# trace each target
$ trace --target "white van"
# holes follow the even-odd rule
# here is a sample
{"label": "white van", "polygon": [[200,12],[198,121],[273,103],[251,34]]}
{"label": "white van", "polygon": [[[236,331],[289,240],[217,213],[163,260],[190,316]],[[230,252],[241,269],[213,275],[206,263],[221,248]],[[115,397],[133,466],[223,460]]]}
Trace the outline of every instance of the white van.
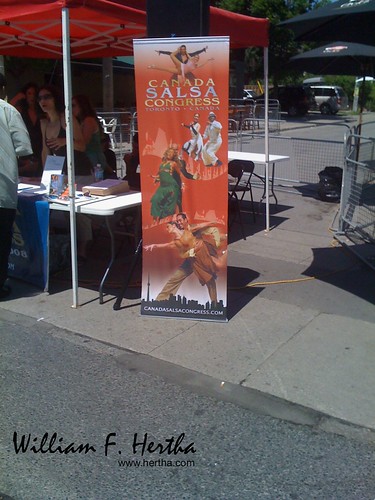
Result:
{"label": "white van", "polygon": [[349,106],[348,105],[348,98],[342,87],[337,86],[321,85],[311,85],[310,83],[310,87],[313,92],[315,96],[316,106],[320,111],[324,115],[332,114],[336,114],[340,110],[347,110]]}

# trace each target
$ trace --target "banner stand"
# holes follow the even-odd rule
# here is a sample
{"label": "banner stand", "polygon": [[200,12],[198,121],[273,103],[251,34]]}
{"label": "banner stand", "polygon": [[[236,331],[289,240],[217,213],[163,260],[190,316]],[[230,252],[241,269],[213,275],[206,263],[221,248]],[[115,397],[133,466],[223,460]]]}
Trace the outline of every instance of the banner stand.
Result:
{"label": "banner stand", "polygon": [[228,190],[228,137],[229,37],[181,37],[134,40],[134,52],[142,196],[142,218],[143,260],[141,314],[176,318],[227,321],[227,234]]}

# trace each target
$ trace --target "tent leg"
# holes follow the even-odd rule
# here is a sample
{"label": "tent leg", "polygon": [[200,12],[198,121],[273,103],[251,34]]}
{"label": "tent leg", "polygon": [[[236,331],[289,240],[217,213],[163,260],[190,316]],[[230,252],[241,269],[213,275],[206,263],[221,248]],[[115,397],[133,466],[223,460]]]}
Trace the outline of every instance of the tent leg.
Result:
{"label": "tent leg", "polygon": [[269,198],[269,102],[268,67],[268,49],[266,46],[264,49],[264,75],[265,97],[265,159],[266,163],[265,172],[265,187],[266,209],[266,227],[265,231],[269,233],[270,227]]}
{"label": "tent leg", "polygon": [[70,222],[71,244],[71,262],[72,272],[73,308],[78,308],[78,274],[77,251],[76,221],[75,206],[75,180],[74,157],[73,134],[72,95],[71,73],[70,52],[70,37],[69,12],[69,8],[62,8],[62,25],[63,47],[63,66],[64,88],[65,111],[66,127],[66,142],[67,156],[66,160],[68,177],[70,208]]}

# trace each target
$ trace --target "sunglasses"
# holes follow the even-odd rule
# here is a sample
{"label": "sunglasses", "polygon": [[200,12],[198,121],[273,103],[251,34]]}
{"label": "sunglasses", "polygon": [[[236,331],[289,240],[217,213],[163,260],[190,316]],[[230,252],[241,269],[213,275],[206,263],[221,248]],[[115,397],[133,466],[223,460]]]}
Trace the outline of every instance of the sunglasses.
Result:
{"label": "sunglasses", "polygon": [[41,102],[43,100],[48,100],[53,98],[53,95],[50,93],[47,94],[39,95],[37,100],[39,101],[37,102]]}

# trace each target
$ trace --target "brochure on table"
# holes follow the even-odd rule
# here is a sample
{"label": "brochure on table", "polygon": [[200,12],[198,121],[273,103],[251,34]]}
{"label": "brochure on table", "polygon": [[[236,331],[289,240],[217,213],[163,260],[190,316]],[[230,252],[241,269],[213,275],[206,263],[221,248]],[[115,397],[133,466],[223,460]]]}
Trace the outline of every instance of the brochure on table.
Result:
{"label": "brochure on table", "polygon": [[50,191],[51,175],[61,175],[61,174],[65,159],[65,157],[58,156],[48,155],[45,163],[41,181],[41,188],[46,190],[48,194]]}

